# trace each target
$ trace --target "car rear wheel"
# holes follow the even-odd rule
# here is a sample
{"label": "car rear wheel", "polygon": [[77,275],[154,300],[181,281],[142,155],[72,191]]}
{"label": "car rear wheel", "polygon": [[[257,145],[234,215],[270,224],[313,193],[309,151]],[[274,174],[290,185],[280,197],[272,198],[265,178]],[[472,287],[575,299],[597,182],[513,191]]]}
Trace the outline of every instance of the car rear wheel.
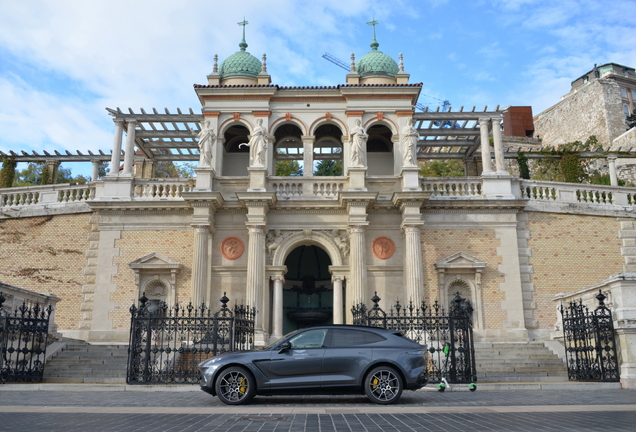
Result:
{"label": "car rear wheel", "polygon": [[245,369],[241,367],[230,367],[220,373],[216,380],[215,387],[218,398],[224,403],[230,405],[238,405],[248,403],[253,397],[255,393],[255,388],[254,381],[250,373]]}
{"label": "car rear wheel", "polygon": [[403,385],[401,377],[392,367],[385,366],[375,368],[368,373],[364,383],[366,396],[372,401],[379,404],[391,404],[398,401],[403,390]]}

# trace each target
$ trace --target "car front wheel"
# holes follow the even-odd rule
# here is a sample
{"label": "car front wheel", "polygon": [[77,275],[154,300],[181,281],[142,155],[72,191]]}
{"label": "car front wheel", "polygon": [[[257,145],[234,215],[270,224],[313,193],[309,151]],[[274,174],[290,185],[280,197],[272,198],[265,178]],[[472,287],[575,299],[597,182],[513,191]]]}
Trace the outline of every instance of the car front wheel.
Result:
{"label": "car front wheel", "polygon": [[253,398],[255,391],[255,387],[253,379],[250,373],[245,369],[241,367],[230,367],[220,373],[216,380],[215,387],[218,398],[224,403],[230,405],[238,405],[247,403]]}
{"label": "car front wheel", "polygon": [[372,401],[379,404],[391,404],[398,401],[403,390],[403,385],[402,380],[398,373],[392,367],[385,366],[375,368],[368,373],[364,383],[366,396]]}

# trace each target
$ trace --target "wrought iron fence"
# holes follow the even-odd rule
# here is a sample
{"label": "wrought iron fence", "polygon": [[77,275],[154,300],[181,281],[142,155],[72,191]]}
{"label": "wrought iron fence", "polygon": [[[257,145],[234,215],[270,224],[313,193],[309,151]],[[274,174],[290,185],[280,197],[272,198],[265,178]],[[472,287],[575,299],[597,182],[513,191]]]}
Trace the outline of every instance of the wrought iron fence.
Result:
{"label": "wrought iron fence", "polygon": [[352,308],[354,324],[391,329],[400,330],[409,338],[423,345],[427,345],[430,354],[429,361],[429,382],[434,383],[441,382],[441,377],[445,377],[449,383],[476,383],[476,371],[472,322],[471,317],[473,310],[469,302],[457,295],[455,297],[448,313],[436,302],[430,305],[423,301],[419,307],[411,303],[405,307],[398,302],[387,313],[379,307],[380,298],[376,294],[372,299],[374,305],[370,310],[363,304],[358,304]]}
{"label": "wrought iron fence", "polygon": [[48,335],[49,321],[53,308],[50,304],[46,309],[37,303],[33,305],[22,304],[17,310],[10,312],[2,308],[5,298],[0,291],[0,383],[11,382],[39,382],[43,381],[44,365]]}
{"label": "wrought iron fence", "polygon": [[592,311],[580,301],[571,301],[567,306],[561,305],[560,310],[562,318],[569,380],[578,381],[596,381],[615,382],[620,380],[617,356],[617,344],[614,337],[614,331],[612,313],[604,304],[605,296],[599,289],[599,293],[596,297],[600,305]]}
{"label": "wrought iron fence", "polygon": [[204,304],[195,308],[191,303],[184,307],[178,304],[168,307],[165,303],[155,304],[148,301],[144,294],[140,299],[140,307],[134,305],[130,308],[131,316],[131,324],[127,380],[127,384],[199,384],[200,374],[197,366],[201,361],[224,352],[252,349],[254,340],[254,321],[256,309],[244,306],[235,306],[232,311],[227,305],[229,301],[225,294],[220,300],[223,306],[215,313]]}

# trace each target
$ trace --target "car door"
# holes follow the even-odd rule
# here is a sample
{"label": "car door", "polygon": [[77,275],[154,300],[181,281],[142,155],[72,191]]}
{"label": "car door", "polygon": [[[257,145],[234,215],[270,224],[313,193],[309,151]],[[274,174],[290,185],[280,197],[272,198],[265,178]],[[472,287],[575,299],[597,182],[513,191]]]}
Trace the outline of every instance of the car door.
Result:
{"label": "car door", "polygon": [[338,328],[332,328],[329,340],[323,359],[322,384],[323,387],[345,387],[359,385],[362,373],[373,358],[373,343],[385,340],[383,337],[372,332],[354,329]]}
{"label": "car door", "polygon": [[268,388],[272,390],[305,386],[314,387],[320,387],[323,355],[325,351],[324,344],[328,329],[311,329],[298,333],[289,339],[292,348],[280,352],[275,350],[271,354],[268,370],[261,369],[268,376],[270,384]]}

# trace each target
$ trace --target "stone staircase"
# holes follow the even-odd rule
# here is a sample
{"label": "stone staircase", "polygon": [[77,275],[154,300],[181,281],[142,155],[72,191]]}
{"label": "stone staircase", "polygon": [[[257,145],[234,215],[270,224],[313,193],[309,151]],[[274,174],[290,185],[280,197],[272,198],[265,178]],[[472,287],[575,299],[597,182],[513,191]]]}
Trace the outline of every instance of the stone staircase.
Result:
{"label": "stone staircase", "polygon": [[82,341],[72,340],[64,340],[65,345],[49,358],[46,362],[44,370],[44,383],[125,383],[126,377],[128,345],[92,345]]}
{"label": "stone staircase", "polygon": [[528,343],[475,343],[475,354],[478,383],[499,382],[545,382],[568,381],[567,367],[564,362],[541,342],[532,342]]}

